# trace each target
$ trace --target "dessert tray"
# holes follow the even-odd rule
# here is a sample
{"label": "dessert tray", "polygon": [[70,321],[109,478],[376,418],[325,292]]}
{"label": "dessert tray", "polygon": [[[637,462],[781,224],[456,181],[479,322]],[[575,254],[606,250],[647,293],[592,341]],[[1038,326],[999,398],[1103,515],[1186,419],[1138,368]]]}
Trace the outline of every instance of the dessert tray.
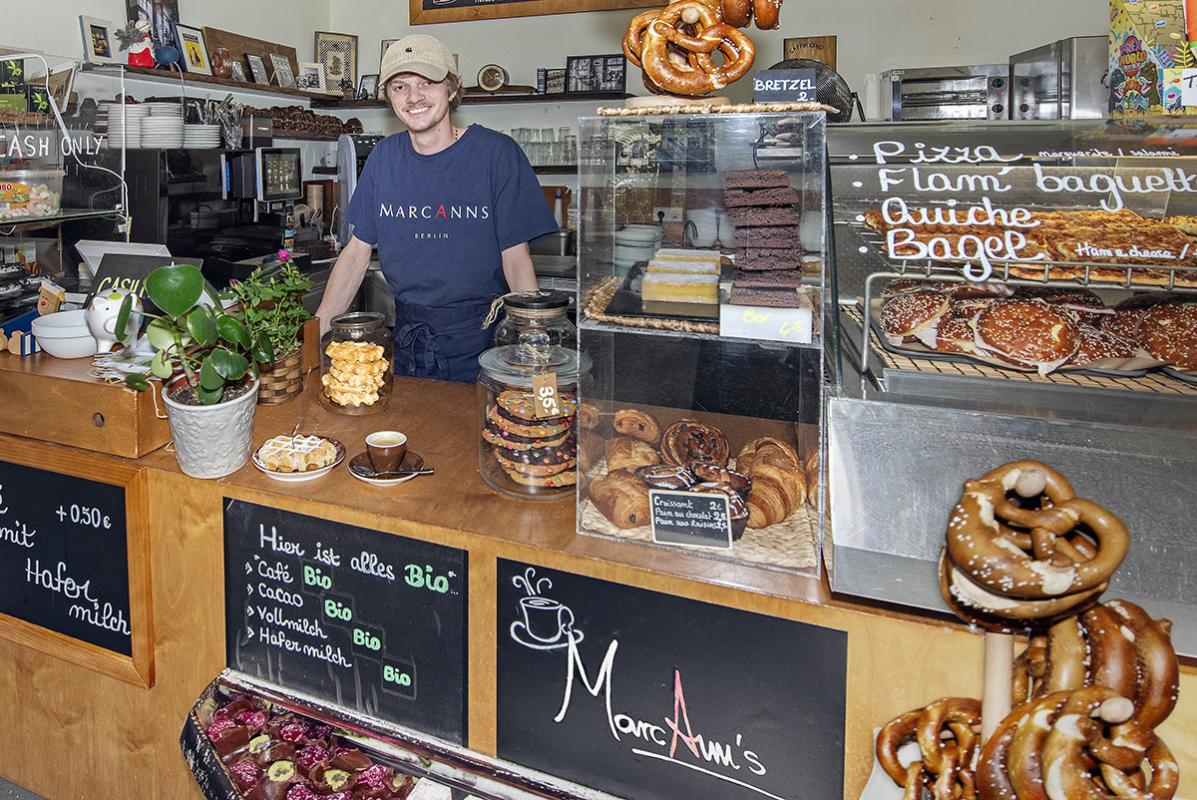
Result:
{"label": "dessert tray", "polygon": [[266,442],[254,452],[251,459],[254,466],[269,477],[280,482],[303,482],[313,480],[327,474],[344,460],[346,453],[345,446],[334,438],[310,434],[303,434],[295,436],[276,436]]}

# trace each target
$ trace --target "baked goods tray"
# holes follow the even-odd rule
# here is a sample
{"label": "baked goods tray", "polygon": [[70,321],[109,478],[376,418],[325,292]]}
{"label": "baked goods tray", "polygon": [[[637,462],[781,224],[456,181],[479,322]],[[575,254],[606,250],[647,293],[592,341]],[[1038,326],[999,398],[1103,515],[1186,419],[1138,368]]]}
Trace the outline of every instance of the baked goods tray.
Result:
{"label": "baked goods tray", "polygon": [[[991,280],[998,280],[1013,285],[1075,287],[1084,286],[1187,292],[1197,292],[1197,266],[1186,266],[1161,264],[1129,265],[1094,262],[1039,260],[993,262]],[[852,216],[848,226],[888,267],[901,276],[960,276],[965,265],[957,260],[943,260],[932,258],[905,258],[890,256],[885,237],[864,223],[862,215],[837,208],[837,215],[846,214]],[[1182,253],[1182,257],[1193,258],[1197,250],[1197,243],[1193,243],[1193,250]]]}
{"label": "baked goods tray", "polygon": [[718,304],[685,303],[650,301],[643,300],[638,283],[643,279],[648,262],[640,261],[634,264],[606,307],[605,313],[617,316],[635,316],[704,322],[719,322],[720,310]]}
{"label": "baked goods tray", "polygon": [[[870,301],[869,326],[874,338],[885,351],[913,359],[924,359],[986,365],[995,369],[1022,372],[1036,372],[1033,368],[1004,364],[996,359],[956,353],[944,353],[933,350],[918,342],[895,345],[889,340],[880,324],[882,300],[875,299]],[[1057,371],[1062,373],[1132,378],[1144,377],[1149,370],[1164,367],[1167,363],[1158,361],[1146,356],[1122,360],[1106,359],[1094,362],[1100,366],[1077,366],[1063,365]]]}
{"label": "baked goods tray", "polygon": [[[875,329],[868,338],[872,356],[861,381],[871,382],[888,394],[936,398],[959,407],[1001,409],[1021,414],[1030,407],[1037,416],[1048,415],[1120,424],[1136,419],[1140,424],[1172,428],[1192,416],[1192,404],[1197,395],[1197,386],[1167,374],[1167,370],[1153,370],[1140,377],[1058,372],[1046,375],[994,368],[982,363],[930,358],[893,351],[884,347]],[[841,303],[839,310],[841,337],[857,370],[862,362],[863,314],[857,303]]]}

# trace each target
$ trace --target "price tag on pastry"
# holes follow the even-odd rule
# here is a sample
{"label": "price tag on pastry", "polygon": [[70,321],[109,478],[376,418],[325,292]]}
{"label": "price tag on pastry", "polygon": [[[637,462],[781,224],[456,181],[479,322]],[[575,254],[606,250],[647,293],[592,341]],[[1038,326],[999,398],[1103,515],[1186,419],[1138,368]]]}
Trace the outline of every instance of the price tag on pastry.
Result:
{"label": "price tag on pastry", "polygon": [[555,372],[533,375],[533,391],[535,416],[540,419],[563,417],[558,390],[557,376]]}
{"label": "price tag on pastry", "polygon": [[654,543],[724,549],[732,548],[732,527],[728,496],[723,494],[660,490],[649,490],[650,518]]}

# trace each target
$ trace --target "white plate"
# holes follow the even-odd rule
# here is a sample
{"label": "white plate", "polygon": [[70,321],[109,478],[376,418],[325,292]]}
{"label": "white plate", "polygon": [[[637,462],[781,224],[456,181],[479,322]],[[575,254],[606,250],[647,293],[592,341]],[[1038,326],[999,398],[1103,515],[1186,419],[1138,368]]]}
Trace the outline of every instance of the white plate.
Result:
{"label": "white plate", "polygon": [[271,478],[281,482],[304,482],[313,480],[327,474],[344,460],[346,451],[343,445],[338,441],[329,437],[321,437],[333,443],[337,451],[337,455],[333,462],[327,466],[313,471],[298,473],[286,473],[270,470],[259,460],[256,449],[252,455],[251,459],[254,466]]}

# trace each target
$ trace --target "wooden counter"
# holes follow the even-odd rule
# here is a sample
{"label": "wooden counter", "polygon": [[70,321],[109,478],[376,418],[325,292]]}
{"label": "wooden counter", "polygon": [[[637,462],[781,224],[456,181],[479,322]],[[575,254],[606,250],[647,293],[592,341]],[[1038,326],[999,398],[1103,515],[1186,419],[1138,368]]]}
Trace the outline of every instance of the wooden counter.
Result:
{"label": "wooden counter", "polygon": [[[469,550],[469,747],[487,754],[495,753],[495,674],[497,558],[511,559],[848,632],[845,800],[856,800],[872,765],[872,730],[897,714],[946,695],[981,696],[982,637],[953,624],[831,599],[822,580],[575,534],[573,501],[526,502],[499,496],[478,478],[474,387],[397,378],[389,410],[373,417],[349,417],[331,413],[308,396],[277,407],[258,406],[254,443],[291,430],[299,414],[301,431],[331,435],[345,444],[350,457],[363,450],[366,433],[385,428],[402,430],[437,474],[385,489],[357,482],[343,466],[311,483],[283,484],[248,466],[217,482],[183,476],[166,448],[132,461],[11,436],[0,436],[0,459],[54,468],[68,463],[82,474],[101,476],[118,469],[143,471],[146,490],[140,502],[150,530],[149,559],[153,687],[136,686],[8,640],[0,640],[0,672],[13,677],[0,683],[0,775],[49,798],[199,797],[176,742],[185,714],[205,685],[225,666],[222,502],[237,499]],[[1179,706],[1160,732],[1181,762],[1182,794],[1197,795],[1197,668],[1184,666]]]}

